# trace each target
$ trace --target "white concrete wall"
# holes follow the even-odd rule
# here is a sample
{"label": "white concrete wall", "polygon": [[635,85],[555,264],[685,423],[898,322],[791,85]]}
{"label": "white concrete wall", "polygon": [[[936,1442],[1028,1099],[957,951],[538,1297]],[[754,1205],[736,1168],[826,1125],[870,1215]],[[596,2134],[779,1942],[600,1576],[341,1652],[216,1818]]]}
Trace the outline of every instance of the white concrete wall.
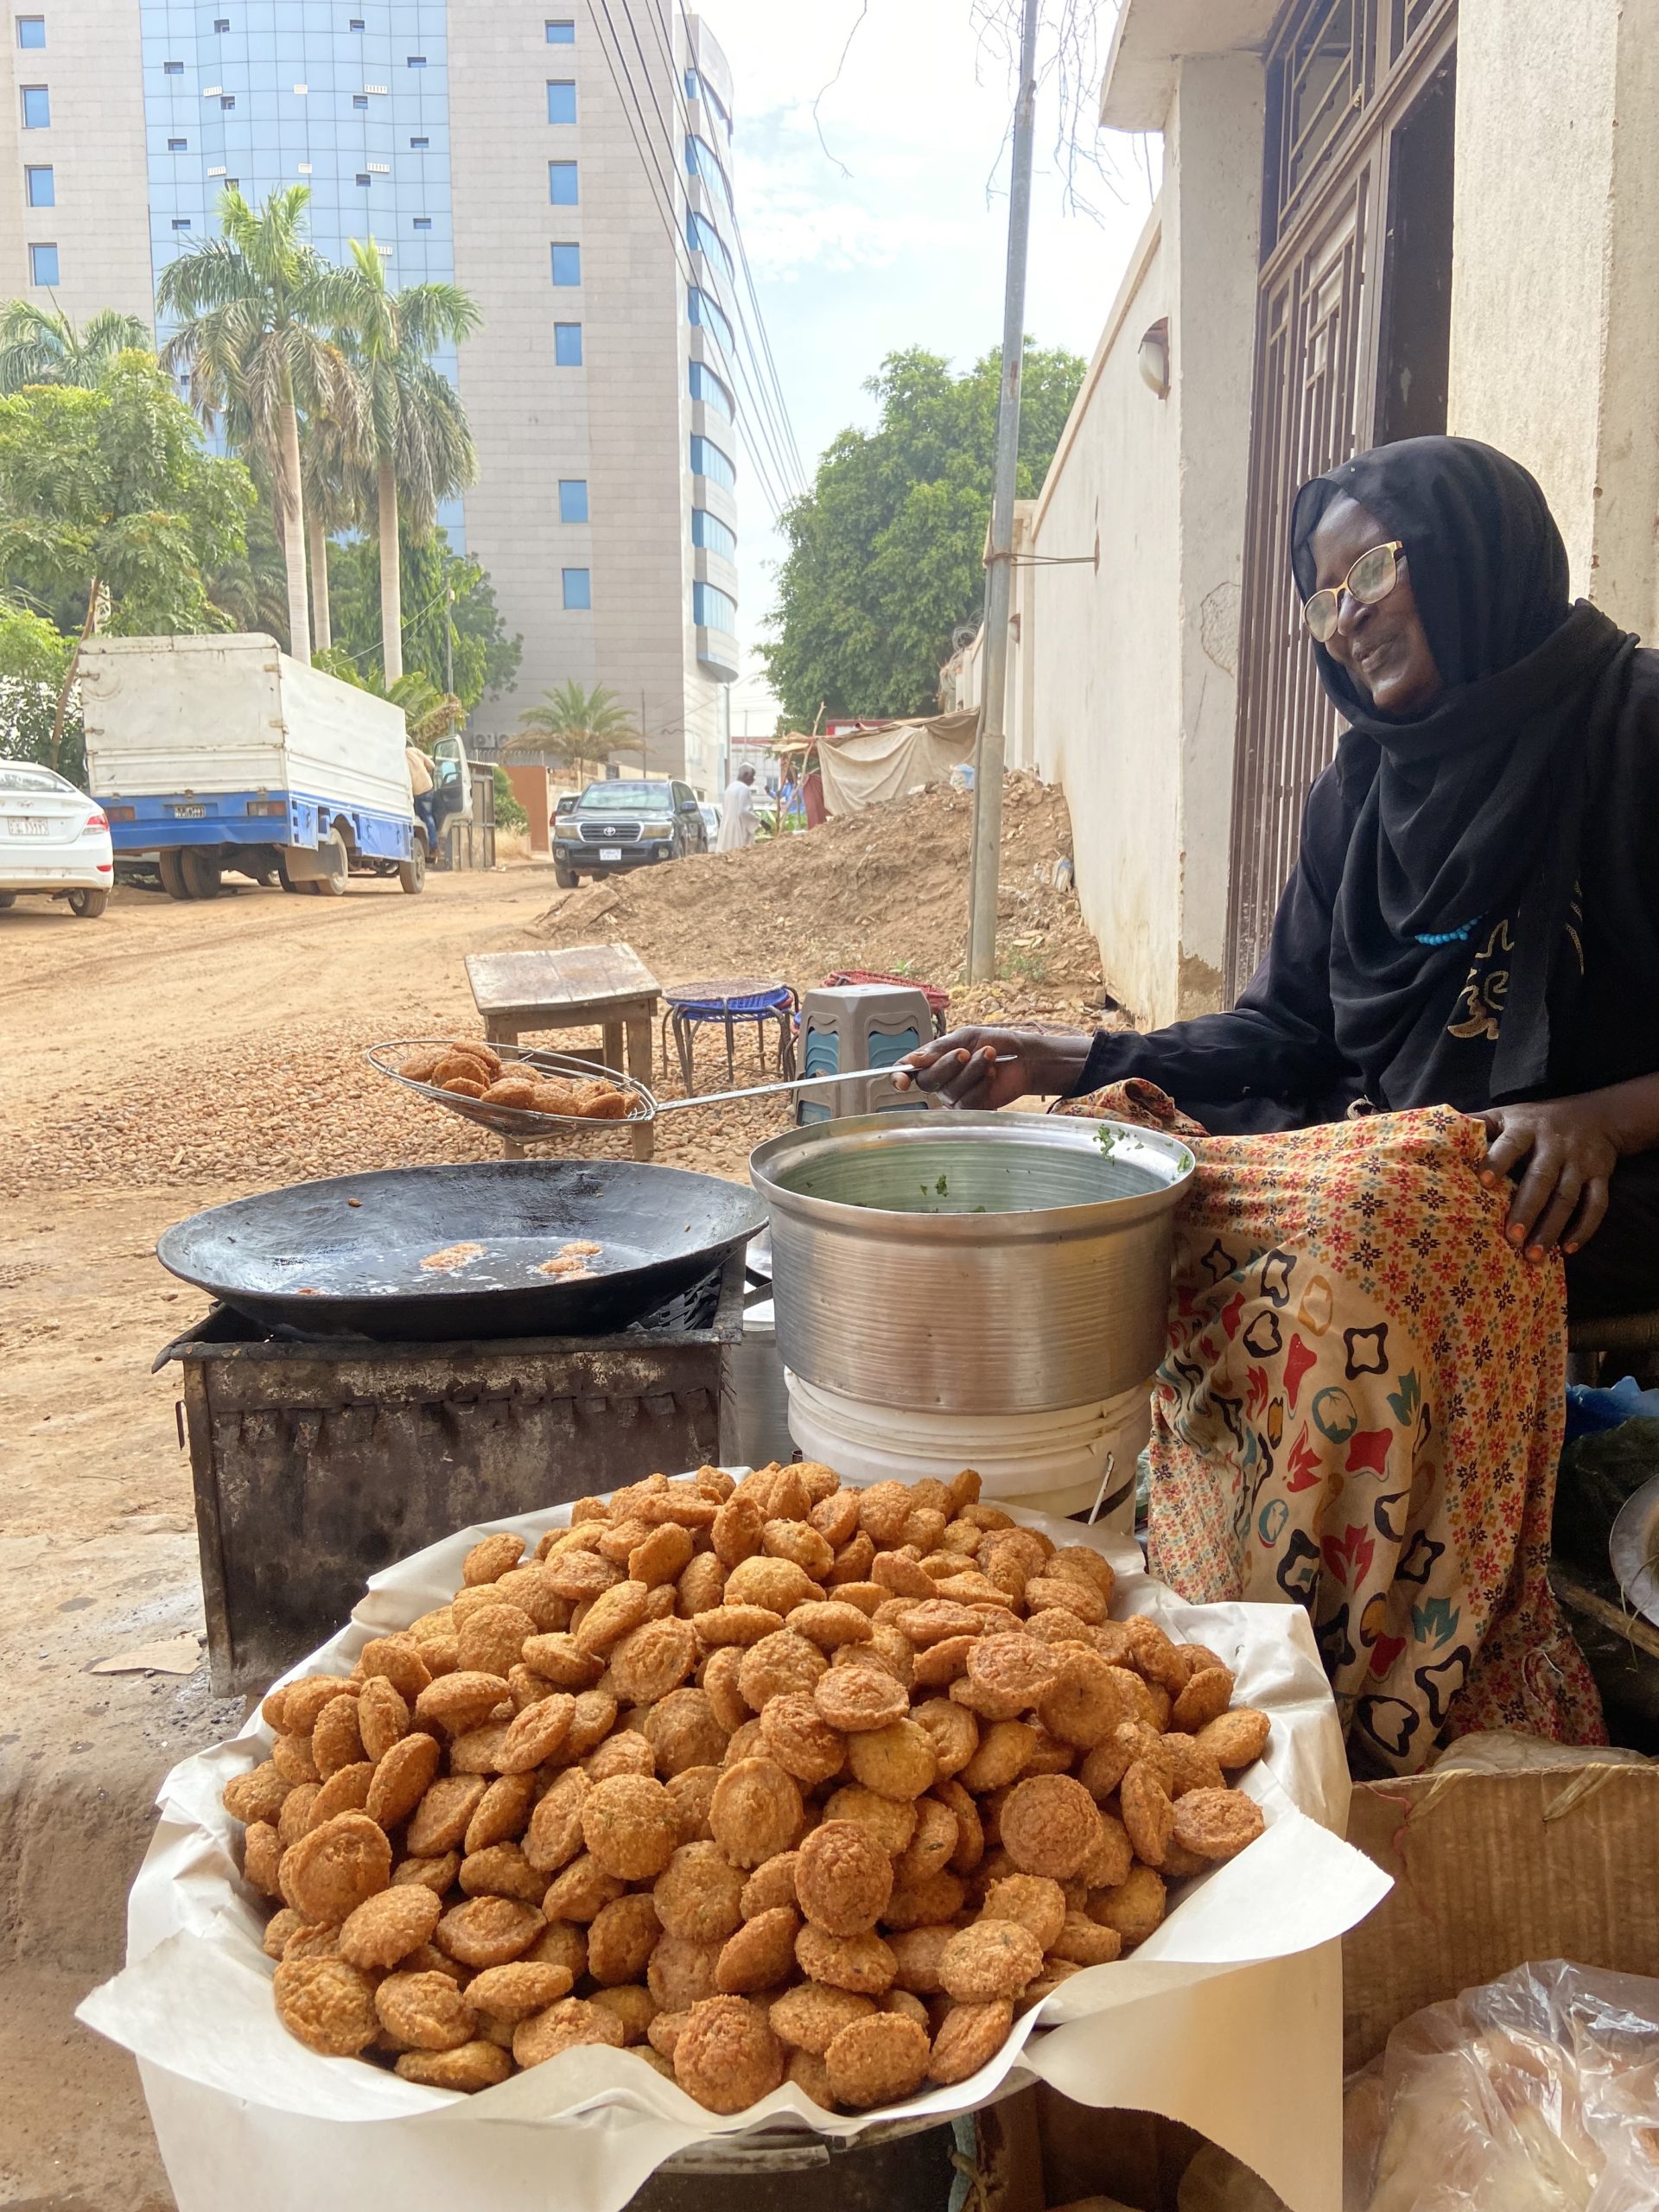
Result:
{"label": "white concrete wall", "polygon": [[1179,678],[1179,853],[1180,916],[1175,1011],[1180,1017],[1217,1009],[1223,1002],[1239,639],[1257,295],[1263,102],[1262,71],[1255,54],[1235,54],[1184,60],[1166,130],[1166,248],[1173,277],[1171,397],[1179,454],[1178,493]]}
{"label": "white concrete wall", "polygon": [[[1255,310],[1262,121],[1262,70],[1252,54],[1184,60],[1166,127],[1166,179],[1030,519],[1030,550],[1050,560],[1090,555],[1098,537],[1099,565],[1035,566],[1015,570],[1020,636],[1010,662],[1011,759],[1062,783],[1071,810],[1079,894],[1112,990],[1147,1027],[1218,1006],[1221,997]],[[1161,398],[1142,378],[1137,355],[1144,333],[1163,317],[1169,321],[1170,391]]]}
{"label": "white concrete wall", "polygon": [[1178,644],[1178,464],[1172,410],[1142,382],[1135,356],[1144,328],[1170,310],[1162,201],[1154,209],[1058,449],[1033,517],[1033,550],[1051,557],[1089,554],[1099,537],[1100,565],[1052,566],[1017,572],[1039,605],[1037,620],[1023,627],[1010,689],[1018,696],[1027,638],[1033,656],[1033,765],[1065,790],[1071,816],[1079,896],[1113,992],[1140,1016],[1171,1011],[1179,957],[1177,760],[1179,684]]}
{"label": "white concrete wall", "polygon": [[1510,451],[1538,476],[1564,532],[1575,591],[1593,597],[1616,619],[1647,634],[1659,628],[1659,573],[1655,536],[1659,493],[1659,22],[1649,0],[1461,0],[1459,10],[1449,428]]}

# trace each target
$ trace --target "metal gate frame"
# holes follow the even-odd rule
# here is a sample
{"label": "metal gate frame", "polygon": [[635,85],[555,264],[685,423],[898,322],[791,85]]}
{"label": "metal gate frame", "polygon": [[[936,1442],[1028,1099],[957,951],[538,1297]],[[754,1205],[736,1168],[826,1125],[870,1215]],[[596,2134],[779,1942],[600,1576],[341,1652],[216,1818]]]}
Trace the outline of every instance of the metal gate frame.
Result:
{"label": "metal gate frame", "polygon": [[[1296,486],[1371,443],[1378,417],[1378,350],[1387,288],[1388,230],[1395,131],[1456,47],[1456,0],[1288,0],[1267,46],[1263,209],[1242,616],[1242,646],[1230,825],[1225,976],[1230,1001],[1244,988],[1265,950],[1280,896],[1297,860],[1302,810],[1311,785],[1333,755],[1340,727],[1306,645],[1288,561],[1289,506]],[[1346,110],[1300,175],[1289,104],[1306,73],[1309,36],[1340,21],[1349,37]]]}

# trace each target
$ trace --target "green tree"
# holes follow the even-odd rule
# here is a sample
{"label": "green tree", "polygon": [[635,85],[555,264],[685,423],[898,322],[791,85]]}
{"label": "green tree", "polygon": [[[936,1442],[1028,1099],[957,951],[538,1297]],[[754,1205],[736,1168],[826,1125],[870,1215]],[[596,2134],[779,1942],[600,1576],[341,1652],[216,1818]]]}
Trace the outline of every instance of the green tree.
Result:
{"label": "green tree", "polygon": [[494,798],[494,819],[499,829],[522,830],[528,827],[529,818],[527,811],[517,799],[505,772],[498,763],[493,769]]}
{"label": "green tree", "polygon": [[588,763],[602,764],[619,752],[644,753],[644,739],[615,693],[603,684],[588,689],[571,679],[543,693],[542,701],[521,712],[521,732],[509,738],[503,748],[505,753],[547,754],[581,774]]}
{"label": "green tree", "polygon": [[[423,671],[437,687],[451,690],[469,712],[488,694],[511,688],[522,656],[522,641],[507,635],[490,580],[477,561],[452,551],[441,528],[418,543],[404,531],[401,563],[409,610],[402,627],[405,668]],[[372,539],[360,538],[329,548],[336,647],[348,653],[357,668],[379,680],[383,674],[378,545]]]}
{"label": "green tree", "polygon": [[[773,687],[795,727],[811,728],[821,702],[830,715],[900,715],[932,711],[955,626],[980,619],[983,596],[983,547],[991,500],[1001,355],[990,353],[958,377],[941,356],[917,349],[889,355],[866,387],[880,404],[874,429],[842,430],[823,454],[811,490],[781,518],[786,550],[778,569],[772,640],[760,648]],[[1027,346],[1024,357],[1018,496],[1038,492],[1087,366],[1077,355]]]}
{"label": "green tree", "polygon": [[0,393],[10,394],[35,383],[93,387],[118,353],[151,348],[150,331],[140,319],[113,310],[100,310],[79,329],[66,314],[15,298],[0,308]]}
{"label": "green tree", "polygon": [[77,643],[40,614],[16,607],[0,606],[0,760],[24,760],[53,766],[85,788],[86,768],[84,739],[79,709],[72,703],[60,722],[58,701],[64,696]]}
{"label": "green tree", "polygon": [[232,444],[256,452],[274,490],[287,577],[289,652],[302,662],[311,658],[299,411],[327,416],[348,429],[361,420],[362,390],[340,347],[325,334],[339,326],[348,314],[348,279],[315,251],[304,237],[308,189],[296,186],[273,190],[257,213],[235,186],[226,188],[219,203],[220,236],[200,240],[166,267],[156,287],[158,313],[181,326],[162,351],[162,364],[170,372],[188,372],[193,404],[207,423],[223,421]]}
{"label": "green tree", "polygon": [[459,393],[432,364],[430,355],[442,343],[463,340],[479,324],[479,311],[468,295],[453,283],[425,283],[396,291],[387,283],[385,259],[377,243],[352,240],[353,267],[342,272],[343,305],[336,333],[362,385],[360,450],[372,474],[376,534],[379,554],[383,671],[394,683],[404,669],[400,519],[416,542],[430,537],[440,503],[475,481],[477,458]]}
{"label": "green tree", "polygon": [[[209,597],[209,576],[245,556],[245,526],[256,494],[241,463],[203,452],[198,428],[151,355],[133,351],[117,355],[95,389],[36,385],[0,401],[0,588],[53,616],[54,631],[77,630],[82,640],[99,626],[125,635],[227,629],[231,620]],[[70,656],[60,683],[52,754],[60,747],[79,647]]]}

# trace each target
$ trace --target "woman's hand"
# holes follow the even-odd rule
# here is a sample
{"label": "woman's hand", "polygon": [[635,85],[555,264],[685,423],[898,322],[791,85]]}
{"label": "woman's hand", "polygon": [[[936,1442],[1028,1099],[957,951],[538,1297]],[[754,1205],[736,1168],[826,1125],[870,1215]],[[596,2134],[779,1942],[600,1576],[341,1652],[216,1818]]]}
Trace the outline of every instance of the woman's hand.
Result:
{"label": "woman's hand", "polygon": [[917,1087],[955,1108],[995,1111],[1031,1094],[1062,1095],[1070,1091],[1081,1076],[1093,1039],[1079,1033],[963,1027],[907,1055],[894,1070],[895,1088],[907,1090],[912,1078]]}
{"label": "woman's hand", "polygon": [[1481,1115],[1491,1139],[1481,1179],[1489,1187],[1496,1187],[1501,1177],[1520,1174],[1505,1229],[1506,1237],[1532,1262],[1539,1262],[1559,1243],[1566,1255],[1576,1253],[1595,1233],[1608,1210],[1610,1178],[1622,1151],[1603,1098],[1589,1093],[1581,1097],[1495,1107]]}

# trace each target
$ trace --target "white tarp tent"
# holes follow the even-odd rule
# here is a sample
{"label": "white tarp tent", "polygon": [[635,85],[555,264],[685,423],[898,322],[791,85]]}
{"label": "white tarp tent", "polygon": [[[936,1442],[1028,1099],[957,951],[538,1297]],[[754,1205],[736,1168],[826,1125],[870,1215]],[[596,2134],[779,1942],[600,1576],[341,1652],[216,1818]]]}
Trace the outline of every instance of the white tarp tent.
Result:
{"label": "white tarp tent", "polygon": [[889,722],[817,741],[826,810],[831,817],[853,812],[901,797],[921,785],[946,780],[953,766],[971,761],[975,751],[977,715],[968,712]]}

